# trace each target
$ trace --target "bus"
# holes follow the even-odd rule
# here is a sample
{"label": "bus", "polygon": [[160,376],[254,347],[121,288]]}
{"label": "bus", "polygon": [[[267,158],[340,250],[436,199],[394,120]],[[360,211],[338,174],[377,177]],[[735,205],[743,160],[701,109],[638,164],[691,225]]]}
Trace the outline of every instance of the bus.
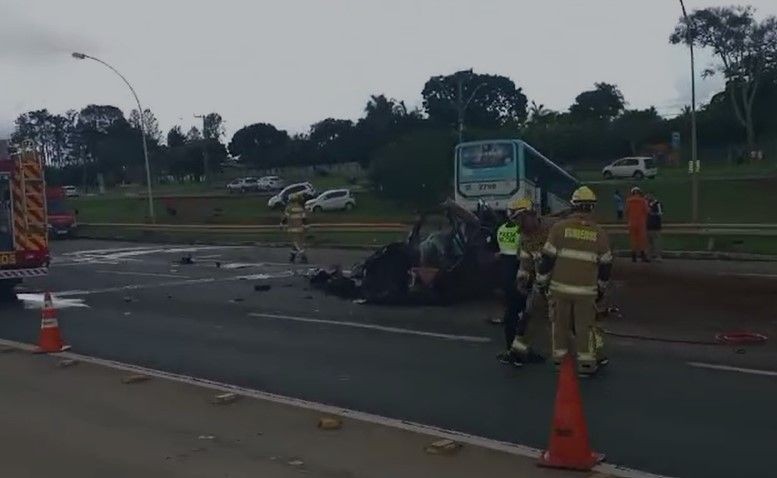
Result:
{"label": "bus", "polygon": [[511,199],[526,197],[532,199],[543,214],[556,213],[568,208],[571,195],[579,185],[578,180],[541,154],[527,143],[521,140],[491,140],[461,143],[455,148],[455,199],[458,204],[470,210],[476,209],[479,203],[484,202],[490,207],[497,210],[505,210]]}

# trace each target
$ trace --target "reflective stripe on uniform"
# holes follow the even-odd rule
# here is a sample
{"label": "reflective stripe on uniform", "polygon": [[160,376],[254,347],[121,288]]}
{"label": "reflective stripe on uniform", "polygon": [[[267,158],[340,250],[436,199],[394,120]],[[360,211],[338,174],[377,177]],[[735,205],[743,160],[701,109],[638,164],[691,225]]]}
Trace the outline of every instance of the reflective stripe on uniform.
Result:
{"label": "reflective stripe on uniform", "polygon": [[611,251],[608,251],[600,256],[599,255],[598,261],[600,264],[604,264],[611,263],[613,259],[613,255],[612,255]]}
{"label": "reflective stripe on uniform", "polygon": [[536,280],[539,284],[543,284],[547,283],[550,277],[550,276],[549,272],[548,274],[537,274],[536,276]]}
{"label": "reflective stripe on uniform", "polygon": [[603,290],[604,289],[607,287],[608,282],[606,281],[599,280],[597,284],[598,284],[599,289]]}
{"label": "reflective stripe on uniform", "polygon": [[551,281],[550,286],[551,291],[565,294],[576,295],[591,296],[597,294],[597,290],[595,286],[580,286],[561,283],[557,281]]}
{"label": "reflective stripe on uniform", "polygon": [[557,249],[554,245],[547,241],[543,247],[542,252],[549,256],[555,257],[557,254]]}
{"label": "reflective stripe on uniform", "polygon": [[520,252],[520,258],[523,259],[529,259],[533,257],[532,254],[531,254],[526,251],[522,249]]}
{"label": "reflective stripe on uniform", "polygon": [[520,269],[517,274],[517,278],[526,278],[530,277],[530,274],[526,270]]}
{"label": "reflective stripe on uniform", "polygon": [[562,248],[558,253],[558,257],[589,262],[596,263],[598,262],[598,256],[594,252],[578,250],[574,249]]}

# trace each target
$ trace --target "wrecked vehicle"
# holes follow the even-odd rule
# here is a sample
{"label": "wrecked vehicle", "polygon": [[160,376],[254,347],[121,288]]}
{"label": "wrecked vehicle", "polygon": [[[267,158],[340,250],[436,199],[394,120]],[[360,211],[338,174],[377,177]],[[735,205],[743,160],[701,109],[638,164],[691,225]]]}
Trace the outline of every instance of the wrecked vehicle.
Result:
{"label": "wrecked vehicle", "polygon": [[328,271],[317,271],[311,278],[311,284],[331,294],[346,298],[360,298],[369,303],[384,304],[445,304],[482,296],[492,292],[498,285],[499,276],[494,237],[496,229],[504,218],[483,204],[473,214],[449,201],[444,204],[441,211],[421,214],[405,241],[387,244],[375,252],[348,274],[339,269]]}

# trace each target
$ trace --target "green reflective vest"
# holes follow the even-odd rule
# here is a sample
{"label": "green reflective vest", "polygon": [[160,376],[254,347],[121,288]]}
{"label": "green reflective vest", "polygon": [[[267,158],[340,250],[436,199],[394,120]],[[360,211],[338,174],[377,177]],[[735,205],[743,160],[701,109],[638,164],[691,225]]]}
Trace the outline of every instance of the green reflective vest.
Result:
{"label": "green reflective vest", "polygon": [[517,225],[510,222],[501,225],[497,231],[497,240],[500,252],[499,254],[516,256],[520,246],[520,231]]}

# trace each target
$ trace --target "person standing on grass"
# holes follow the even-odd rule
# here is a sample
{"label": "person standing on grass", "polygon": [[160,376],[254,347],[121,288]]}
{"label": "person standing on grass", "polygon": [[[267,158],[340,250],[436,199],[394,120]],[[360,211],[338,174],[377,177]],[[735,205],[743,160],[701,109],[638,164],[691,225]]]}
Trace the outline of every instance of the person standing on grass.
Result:
{"label": "person standing on grass", "polygon": [[647,196],[649,208],[647,219],[648,253],[649,258],[658,262],[662,262],[661,232],[662,228],[663,207],[661,203],[652,193]]}
{"label": "person standing on grass", "polygon": [[648,203],[639,187],[635,187],[631,189],[631,193],[627,200],[626,211],[630,240],[632,262],[636,262],[638,255],[643,262],[650,262],[646,254],[647,244],[647,221],[649,209]]}
{"label": "person standing on grass", "polygon": [[623,196],[621,195],[620,191],[616,189],[614,192],[613,198],[617,221],[619,222],[623,220],[624,210],[625,205]]}

